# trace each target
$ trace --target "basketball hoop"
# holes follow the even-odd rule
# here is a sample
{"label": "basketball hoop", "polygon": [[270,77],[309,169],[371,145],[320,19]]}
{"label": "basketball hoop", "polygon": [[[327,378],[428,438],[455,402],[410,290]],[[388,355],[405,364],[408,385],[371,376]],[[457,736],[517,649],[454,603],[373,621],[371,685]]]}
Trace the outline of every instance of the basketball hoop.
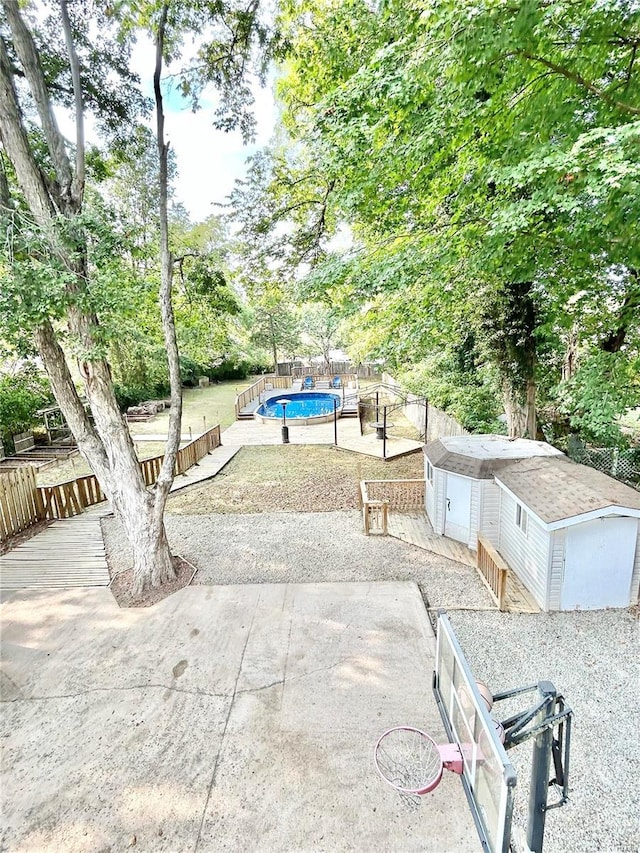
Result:
{"label": "basketball hoop", "polygon": [[401,793],[421,796],[434,790],[441,781],[444,769],[460,774],[463,772],[463,758],[458,746],[452,743],[438,744],[428,734],[417,728],[404,726],[393,728],[383,733],[377,742],[374,752],[374,758],[377,769],[384,780]]}

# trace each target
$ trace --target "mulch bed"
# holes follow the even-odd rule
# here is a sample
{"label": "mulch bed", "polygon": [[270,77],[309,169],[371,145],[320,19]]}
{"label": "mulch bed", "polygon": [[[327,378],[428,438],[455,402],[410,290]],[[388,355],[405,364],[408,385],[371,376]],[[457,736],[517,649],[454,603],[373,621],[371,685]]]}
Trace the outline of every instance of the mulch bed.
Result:
{"label": "mulch bed", "polygon": [[140,596],[134,597],[132,593],[133,581],[133,569],[121,572],[112,577],[110,588],[120,608],[143,607],[149,607],[155,604],[181,589],[188,586],[196,570],[192,564],[180,557],[174,557],[174,563],[176,574],[176,580],[165,583],[160,587],[148,589]]}

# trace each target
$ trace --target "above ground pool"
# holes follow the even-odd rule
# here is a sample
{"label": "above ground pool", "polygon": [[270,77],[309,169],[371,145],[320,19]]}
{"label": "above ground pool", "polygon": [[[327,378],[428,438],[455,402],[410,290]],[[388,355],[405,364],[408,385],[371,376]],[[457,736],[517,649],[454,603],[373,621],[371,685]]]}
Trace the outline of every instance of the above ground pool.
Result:
{"label": "above ground pool", "polygon": [[264,422],[283,421],[283,406],[278,401],[283,399],[289,401],[286,406],[286,420],[300,424],[324,423],[333,419],[335,403],[339,417],[342,406],[341,395],[328,392],[301,392],[289,393],[285,391],[274,396],[260,405],[255,414],[255,419]]}

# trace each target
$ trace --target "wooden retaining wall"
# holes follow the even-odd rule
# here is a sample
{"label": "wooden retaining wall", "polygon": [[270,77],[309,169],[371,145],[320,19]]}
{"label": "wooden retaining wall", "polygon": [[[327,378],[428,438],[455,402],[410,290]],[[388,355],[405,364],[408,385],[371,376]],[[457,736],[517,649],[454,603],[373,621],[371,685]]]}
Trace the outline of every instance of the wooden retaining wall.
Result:
{"label": "wooden retaining wall", "polygon": [[[35,469],[30,465],[25,467],[0,474],[0,542],[40,520],[67,518],[80,514],[87,508],[106,500],[95,475],[87,475],[52,486],[37,487]],[[175,474],[181,474],[194,465],[208,453],[221,444],[220,426],[216,425],[177,452]],[[157,481],[165,455],[159,455],[139,462],[145,484],[149,486]]]}

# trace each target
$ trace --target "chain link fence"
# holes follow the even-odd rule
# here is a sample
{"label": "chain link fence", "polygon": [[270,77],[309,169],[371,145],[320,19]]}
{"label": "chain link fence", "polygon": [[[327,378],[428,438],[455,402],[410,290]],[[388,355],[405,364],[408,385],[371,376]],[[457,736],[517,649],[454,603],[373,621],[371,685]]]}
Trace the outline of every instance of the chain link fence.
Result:
{"label": "chain link fence", "polygon": [[570,437],[567,452],[569,457],[576,462],[590,466],[635,488],[640,490],[640,447],[624,449],[614,448],[594,448],[585,446],[578,438]]}

